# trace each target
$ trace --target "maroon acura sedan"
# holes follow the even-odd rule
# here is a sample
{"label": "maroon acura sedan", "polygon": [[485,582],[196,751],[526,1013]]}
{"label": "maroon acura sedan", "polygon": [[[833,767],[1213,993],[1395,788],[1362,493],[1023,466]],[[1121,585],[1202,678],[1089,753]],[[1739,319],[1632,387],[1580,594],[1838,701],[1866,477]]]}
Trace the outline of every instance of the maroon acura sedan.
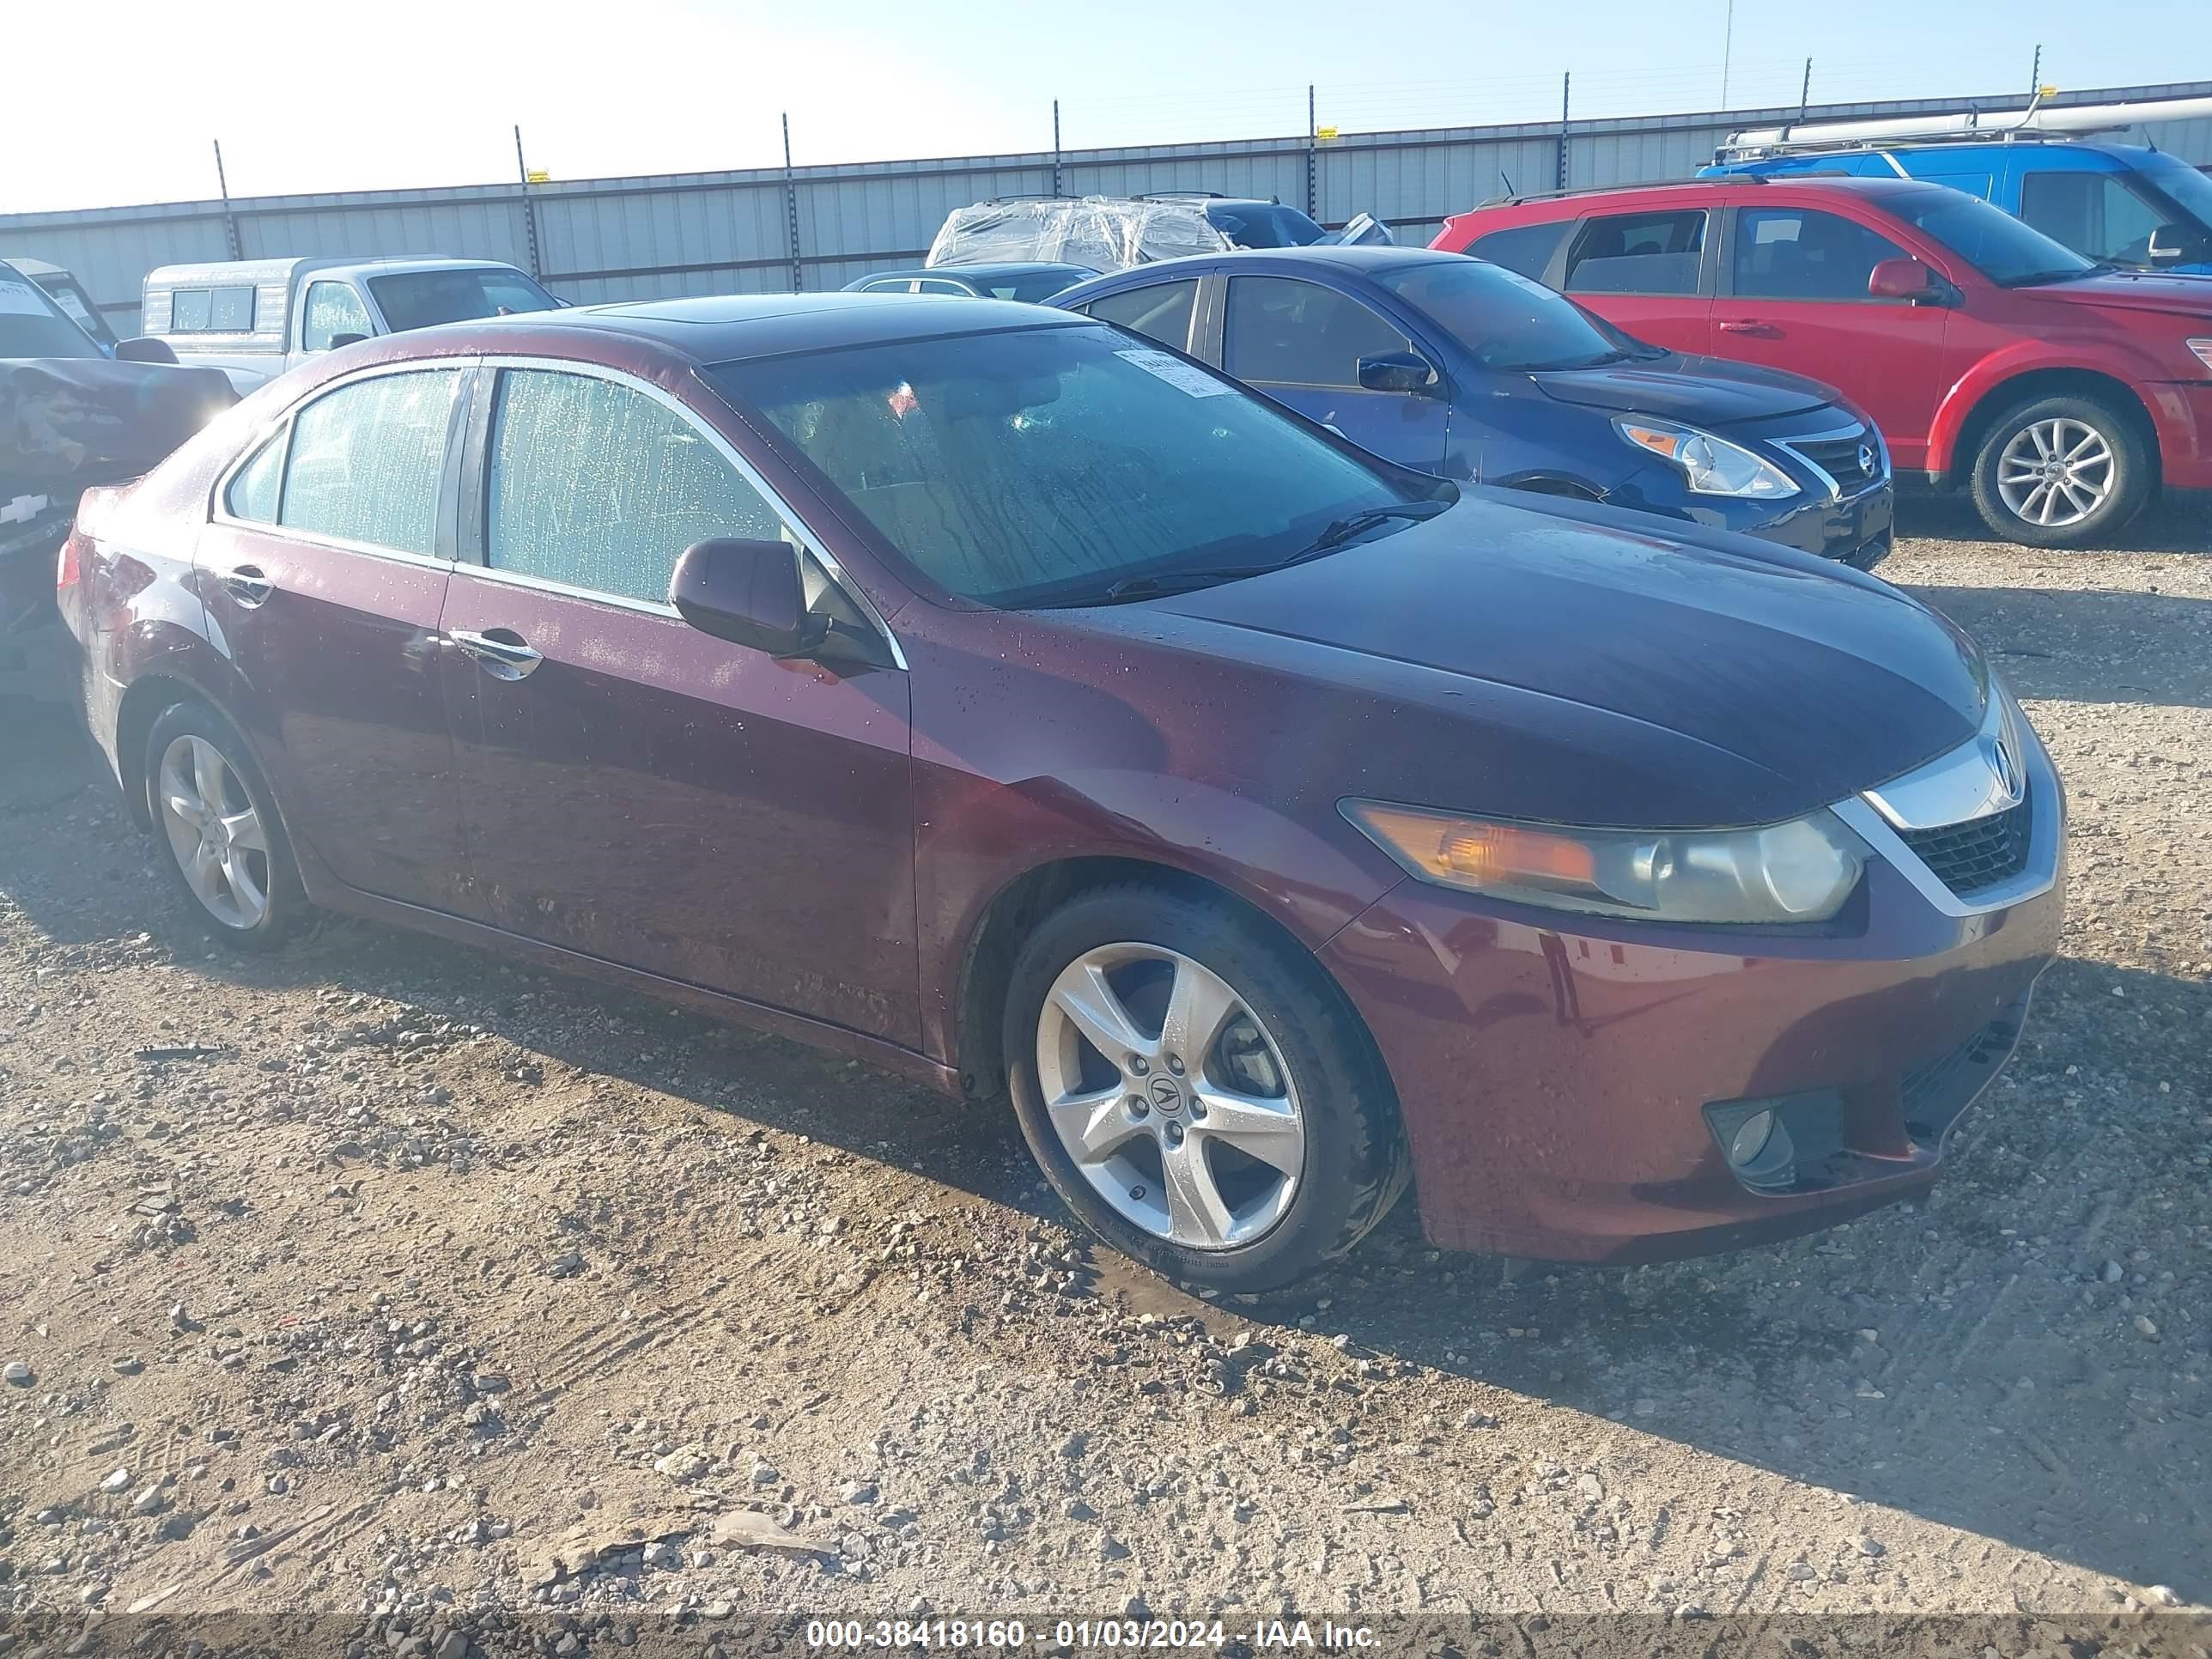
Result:
{"label": "maroon acura sedan", "polygon": [[1488,495],[1395,469],[1188,361],[1088,319],[993,302],[835,295],[589,308],[455,325],[356,344],[256,392],[137,484],[90,493],[60,571],[92,728],[182,895],[222,939],[270,947],[314,904],[419,927],[642,988],[1012,1107],[1046,1175],[1092,1228],[1168,1273],[1224,1290],[1274,1285],[1352,1246],[1415,1178],[1423,1224],[1440,1245],[1624,1261],[1806,1230],[1901,1196],[1930,1180],[1953,1123],[2007,1058],[2060,927],[2063,793],[2043,746],[1970,641],[1884,584],[1782,550],[1602,508]]}

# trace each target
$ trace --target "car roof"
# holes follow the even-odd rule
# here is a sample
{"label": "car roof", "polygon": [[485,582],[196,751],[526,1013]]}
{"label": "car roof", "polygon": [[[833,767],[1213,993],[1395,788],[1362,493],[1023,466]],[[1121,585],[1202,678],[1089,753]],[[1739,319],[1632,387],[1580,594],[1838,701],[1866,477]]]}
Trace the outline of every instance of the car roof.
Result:
{"label": "car roof", "polygon": [[920,265],[872,270],[859,280],[870,281],[890,278],[946,277],[981,281],[1070,271],[1092,275],[1091,268],[1065,262],[1045,261],[988,262],[937,267]]}
{"label": "car roof", "polygon": [[517,331],[594,331],[674,351],[697,362],[709,363],[802,351],[1040,327],[1068,326],[1079,319],[1016,302],[946,295],[921,305],[905,295],[839,291],[829,293],[729,295],[571,307],[454,323],[390,337],[450,347],[462,336],[474,334],[487,350],[502,349],[499,336]]}
{"label": "car roof", "polygon": [[1468,258],[1464,253],[1419,246],[1318,245],[1284,249],[1227,249],[1146,264],[1100,276],[1054,296],[1048,303],[1164,280],[1187,269],[1194,275],[1244,268],[1255,270],[1326,271],[1372,277],[1401,269]]}

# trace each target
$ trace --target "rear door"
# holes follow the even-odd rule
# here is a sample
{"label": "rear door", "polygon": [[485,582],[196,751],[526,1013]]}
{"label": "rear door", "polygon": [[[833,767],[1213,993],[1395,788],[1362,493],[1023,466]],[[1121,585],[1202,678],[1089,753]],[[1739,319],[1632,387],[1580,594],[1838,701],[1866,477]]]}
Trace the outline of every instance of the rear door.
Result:
{"label": "rear door", "polygon": [[[777,660],[690,629],[665,600],[677,557],[692,543],[719,536],[811,541],[720,437],[668,393],[647,383],[572,366],[514,362],[484,373],[470,448],[460,563],[445,611],[444,686],[465,784],[462,790],[478,917],[526,938],[911,1045],[919,1040],[907,677],[903,671]],[[810,553],[817,601],[856,626],[881,627]]]}
{"label": "rear door", "polygon": [[1913,256],[1872,226],[1825,209],[1790,204],[1747,204],[1734,209],[1723,291],[1717,304],[1714,350],[1720,356],[1794,372],[1836,387],[1871,415],[1888,441],[1899,468],[1922,464],[1936,408],[1954,378],[1944,348],[1952,313],[1946,307],[1871,297],[1867,290],[1873,267],[1884,260]]}
{"label": "rear door", "polygon": [[438,666],[438,626],[450,573],[459,433],[467,411],[471,368],[452,364],[367,373],[320,392],[295,411],[220,484],[196,562],[204,604],[239,672],[234,708],[286,812],[288,827],[343,883],[369,894],[441,909],[459,909],[467,879]]}
{"label": "rear door", "polygon": [[1580,222],[1566,251],[1559,280],[1560,289],[1638,337],[1686,353],[1702,354],[1710,350],[1717,207],[1662,207],[1592,214]]}
{"label": "rear door", "polygon": [[1387,459],[1432,474],[1443,471],[1450,404],[1446,396],[1366,390],[1358,384],[1358,364],[1362,357],[1417,350],[1405,331],[1355,295],[1317,282],[1275,276],[1229,276],[1223,308],[1220,367],[1228,374]]}

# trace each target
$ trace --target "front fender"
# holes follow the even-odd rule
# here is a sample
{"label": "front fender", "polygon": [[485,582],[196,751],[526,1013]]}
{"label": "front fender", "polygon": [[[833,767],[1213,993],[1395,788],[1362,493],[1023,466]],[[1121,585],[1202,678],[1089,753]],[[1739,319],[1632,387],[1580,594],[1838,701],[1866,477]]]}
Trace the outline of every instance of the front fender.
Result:
{"label": "front fender", "polygon": [[1960,443],[1972,416],[1986,398],[2007,383],[2028,374],[2059,371],[2091,374],[2122,386],[2140,405],[2144,401],[2140,387],[2158,377],[2155,364],[2131,354],[2086,352],[2057,348],[2044,341],[2023,340],[1977,361],[1945,395],[1931,424],[1924,466],[1929,474],[1948,474],[1958,460]]}

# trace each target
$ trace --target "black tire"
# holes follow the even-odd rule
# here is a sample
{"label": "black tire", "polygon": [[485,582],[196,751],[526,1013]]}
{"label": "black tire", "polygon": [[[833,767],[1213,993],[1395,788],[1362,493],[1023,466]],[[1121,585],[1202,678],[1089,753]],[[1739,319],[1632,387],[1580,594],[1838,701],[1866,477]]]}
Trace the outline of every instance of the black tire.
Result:
{"label": "black tire", "polygon": [[[230,721],[207,703],[189,700],[170,707],[154,723],[149,733],[143,773],[156,858],[169,881],[205,930],[224,945],[243,951],[268,951],[279,948],[307,916],[310,909],[273,796],[248,747]],[[266,849],[241,854],[266,902],[257,919],[244,927],[218,914],[198,892],[185,871],[161,796],[162,763],[172,745],[185,738],[198,738],[215,749],[260,824]]]}
{"label": "black tire", "polygon": [[[2155,466],[2137,421],[2115,404],[2093,396],[2060,395],[2028,399],[2007,410],[1988,426],[1975,457],[1971,477],[1972,498],[1980,517],[1994,535],[2029,546],[2062,548],[2086,545],[2124,526],[2141,512],[2153,493]],[[2112,454],[2113,476],[2103,501],[2075,523],[2053,526],[2035,523],[2008,505],[1999,489],[2000,463],[2008,447],[2032,426],[2056,420],[2078,422],[2100,436]]]}
{"label": "black tire", "polygon": [[[1410,1166],[1392,1085],[1370,1036],[1343,995],[1311,957],[1287,939],[1274,939],[1226,903],[1135,882],[1081,893],[1042,921],[1024,944],[1012,969],[1002,1034],[1010,1091],[1024,1139],[1053,1187],[1085,1224],[1119,1249],[1172,1279],[1220,1293],[1275,1289],[1304,1276],[1351,1249],[1386,1215],[1408,1182]],[[1048,1117],[1038,1074],[1037,1041],[1045,999],[1061,971],[1091,949],[1124,941],[1156,945],[1197,961],[1231,985],[1273,1041],[1294,1084],[1304,1126],[1304,1165],[1286,1208],[1267,1231],[1246,1244],[1192,1249],[1156,1235],[1116,1212],[1083,1176]]]}

